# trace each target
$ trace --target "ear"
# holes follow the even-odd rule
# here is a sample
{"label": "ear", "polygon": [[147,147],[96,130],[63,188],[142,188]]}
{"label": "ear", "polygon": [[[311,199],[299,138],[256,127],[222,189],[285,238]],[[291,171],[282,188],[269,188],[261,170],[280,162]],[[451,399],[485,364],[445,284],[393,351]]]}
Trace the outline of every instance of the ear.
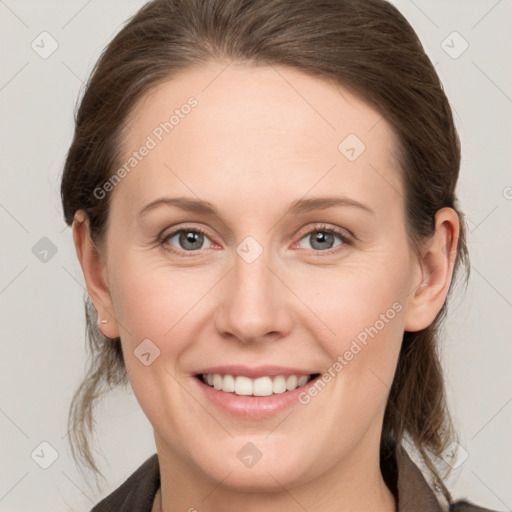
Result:
{"label": "ear", "polygon": [[83,210],[78,210],[75,215],[72,227],[73,233],[73,237],[77,255],[82,269],[90,298],[98,314],[98,325],[102,333],[109,338],[115,338],[119,337],[119,333],[107,277],[107,270],[104,258],[90,237],[90,226],[88,216]]}
{"label": "ear", "polygon": [[460,221],[456,212],[451,208],[441,208],[435,215],[435,232],[426,245],[418,262],[420,273],[420,282],[416,284],[412,297],[408,304],[405,319],[405,331],[418,331],[424,329],[433,323],[445,301],[451,284],[458,246],[460,226]]}

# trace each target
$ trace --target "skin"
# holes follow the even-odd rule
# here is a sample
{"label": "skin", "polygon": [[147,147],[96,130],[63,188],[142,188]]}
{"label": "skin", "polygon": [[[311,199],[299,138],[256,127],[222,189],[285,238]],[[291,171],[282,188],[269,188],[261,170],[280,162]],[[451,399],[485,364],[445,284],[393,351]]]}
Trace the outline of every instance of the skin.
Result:
{"label": "skin", "polygon": [[[394,156],[395,134],[378,112],[342,88],[292,69],[213,63],[186,71],[147,94],[134,111],[123,147],[126,160],[171,113],[193,95],[199,103],[113,190],[105,243],[96,248],[89,239],[87,217],[77,211],[72,232],[89,293],[101,319],[109,320],[100,326],[105,336],[121,338],[129,380],[140,406],[153,426],[161,473],[161,490],[153,510],[248,511],[333,511],[395,511],[395,498],[385,485],[379,467],[379,441],[387,397],[397,363],[403,332],[422,329],[431,324],[444,303],[452,276],[459,226],[457,214],[446,207],[436,214],[436,231],[417,256],[410,246],[406,230],[401,172]],[[397,302],[402,308],[308,405],[298,404],[264,421],[236,418],[218,409],[200,393],[193,376],[200,367],[223,364],[294,366],[320,373],[327,370],[365,328],[371,326]],[[147,203],[162,197],[199,198],[214,205],[223,220],[162,205],[138,219],[137,214]],[[291,215],[285,213],[294,200],[335,195],[362,203],[373,212],[354,206],[337,206]],[[181,227],[205,229],[204,243],[190,258],[176,236],[159,244],[158,235]],[[318,223],[339,229],[348,240],[333,239],[334,254],[323,254],[314,241]],[[367,147],[352,163],[337,148],[348,134],[356,134]],[[264,250],[250,265],[235,250],[246,236],[252,236]],[[160,349],[160,356],[145,367],[133,352],[147,337]],[[244,466],[235,454],[249,441],[261,451],[263,457],[251,469]]]}

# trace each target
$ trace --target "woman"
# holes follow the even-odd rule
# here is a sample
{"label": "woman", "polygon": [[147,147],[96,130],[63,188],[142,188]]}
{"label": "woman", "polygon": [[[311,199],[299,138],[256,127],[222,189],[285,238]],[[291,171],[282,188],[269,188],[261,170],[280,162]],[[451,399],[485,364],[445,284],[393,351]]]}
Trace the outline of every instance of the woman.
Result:
{"label": "woman", "polygon": [[[91,468],[96,469],[86,438],[94,400],[108,385],[128,383],[153,427],[157,453],[93,510],[254,510],[476,511],[484,509],[463,502],[453,503],[436,462],[454,442],[436,350],[436,335],[455,274],[467,262],[464,225],[454,192],[459,172],[460,147],[448,101],[436,73],[412,28],[393,6],[382,0],[343,1],[283,0],[155,0],[139,11],[109,44],[92,74],[77,114],[75,135],[65,165],[61,188],[65,219],[71,227],[90,298],[86,311],[93,359],[86,379],[76,394],[69,417],[79,454]],[[425,477],[404,450],[405,443],[419,454],[426,467]]]}

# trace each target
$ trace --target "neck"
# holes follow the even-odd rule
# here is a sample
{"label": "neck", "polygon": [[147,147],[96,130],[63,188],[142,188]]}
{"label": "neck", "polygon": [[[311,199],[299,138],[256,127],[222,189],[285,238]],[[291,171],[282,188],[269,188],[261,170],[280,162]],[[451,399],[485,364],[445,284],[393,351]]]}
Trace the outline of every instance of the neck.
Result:
{"label": "neck", "polygon": [[155,436],[159,460],[161,487],[154,503],[153,512],[199,511],[204,512],[233,512],[241,510],[248,512],[290,512],[323,510],[322,512],[361,512],[371,510],[377,512],[395,512],[396,508],[395,498],[385,484],[380,471],[378,448],[369,454],[359,449],[354,450],[340,462],[317,477],[299,485],[284,487],[268,476],[269,482],[274,489],[261,492],[244,490],[230,485],[230,473],[226,472],[225,478],[218,482],[183,460],[178,456],[161,449]]}

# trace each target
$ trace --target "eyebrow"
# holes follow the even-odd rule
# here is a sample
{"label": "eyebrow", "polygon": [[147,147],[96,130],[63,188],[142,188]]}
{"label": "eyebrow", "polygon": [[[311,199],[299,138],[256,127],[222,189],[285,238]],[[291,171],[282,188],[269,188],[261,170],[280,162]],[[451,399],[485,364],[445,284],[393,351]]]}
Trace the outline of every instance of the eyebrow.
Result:
{"label": "eyebrow", "polygon": [[[374,214],[373,210],[364,204],[349,198],[336,196],[329,196],[306,199],[300,199],[293,202],[286,211],[285,214],[298,214],[340,206],[346,206],[359,208],[369,213]],[[173,206],[188,212],[214,217],[222,219],[214,206],[210,202],[183,197],[178,197],[174,198],[159,198],[147,204],[138,212],[137,216],[141,217],[145,215],[150,211],[160,206]]]}

